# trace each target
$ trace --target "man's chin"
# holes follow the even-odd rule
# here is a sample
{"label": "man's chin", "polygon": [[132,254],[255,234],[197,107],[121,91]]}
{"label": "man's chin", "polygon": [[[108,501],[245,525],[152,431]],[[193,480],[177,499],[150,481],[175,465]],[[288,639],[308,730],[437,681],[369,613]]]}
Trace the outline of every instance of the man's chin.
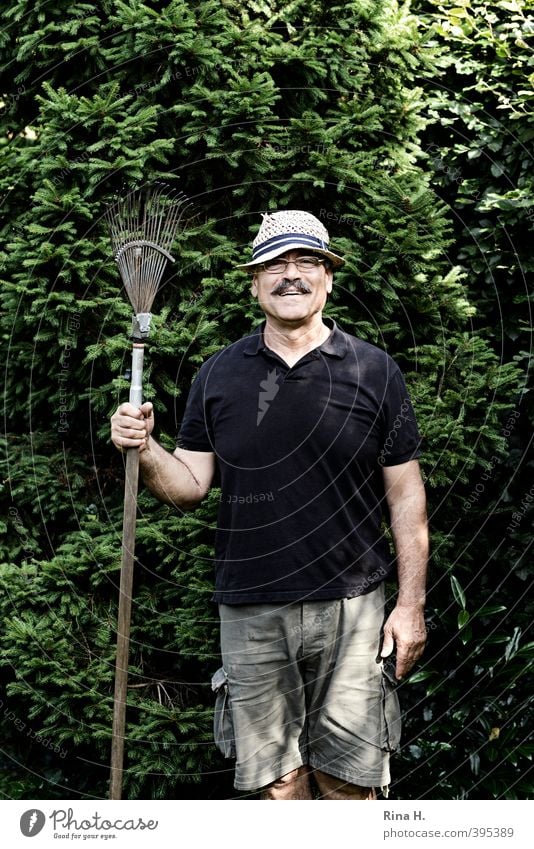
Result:
{"label": "man's chin", "polygon": [[320,312],[320,309],[316,309],[312,311],[306,309],[277,310],[265,309],[264,312],[269,319],[283,325],[290,326],[301,326],[312,322],[316,313]]}

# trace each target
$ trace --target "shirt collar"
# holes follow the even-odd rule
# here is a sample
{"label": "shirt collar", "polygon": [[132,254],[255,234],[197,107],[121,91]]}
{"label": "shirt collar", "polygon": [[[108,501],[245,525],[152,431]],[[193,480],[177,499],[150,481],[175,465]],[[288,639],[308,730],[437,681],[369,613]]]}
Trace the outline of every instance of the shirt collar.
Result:
{"label": "shirt collar", "polygon": [[[348,348],[348,342],[345,333],[336,323],[331,317],[323,317],[324,323],[331,328],[331,332],[329,336],[322,345],[318,346],[318,350],[322,353],[342,359],[346,355]],[[242,352],[246,355],[253,356],[266,349],[264,342],[263,332],[265,325],[265,321],[256,327],[252,334],[248,337],[248,341]]]}

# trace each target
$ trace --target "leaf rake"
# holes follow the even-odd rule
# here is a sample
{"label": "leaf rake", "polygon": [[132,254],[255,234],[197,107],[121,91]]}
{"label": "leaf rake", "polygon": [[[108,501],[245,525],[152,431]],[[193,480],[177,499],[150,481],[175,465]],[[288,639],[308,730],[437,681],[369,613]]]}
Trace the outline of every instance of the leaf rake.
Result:
{"label": "leaf rake", "polygon": [[[123,284],[134,311],[132,330],[132,363],[129,402],[136,407],[141,407],[144,348],[150,332],[151,308],[167,263],[176,261],[170,252],[178,232],[185,228],[184,213],[191,206],[186,196],[163,185],[158,184],[148,189],[133,191],[110,206],[105,215],[109,228],[114,258],[118,265]],[[139,450],[133,448],[126,451],[125,485],[121,566],[118,617],[110,785],[109,799],[122,799],[122,787],[130,632],[139,468]]]}

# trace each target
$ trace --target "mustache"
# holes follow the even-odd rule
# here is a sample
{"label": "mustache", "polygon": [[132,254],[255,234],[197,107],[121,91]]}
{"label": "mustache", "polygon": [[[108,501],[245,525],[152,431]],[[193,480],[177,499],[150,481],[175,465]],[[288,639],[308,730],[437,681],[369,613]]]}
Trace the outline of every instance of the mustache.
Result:
{"label": "mustache", "polygon": [[292,280],[284,279],[273,289],[272,294],[277,295],[283,294],[288,289],[294,289],[304,294],[308,294],[312,291],[310,286],[300,279]]}

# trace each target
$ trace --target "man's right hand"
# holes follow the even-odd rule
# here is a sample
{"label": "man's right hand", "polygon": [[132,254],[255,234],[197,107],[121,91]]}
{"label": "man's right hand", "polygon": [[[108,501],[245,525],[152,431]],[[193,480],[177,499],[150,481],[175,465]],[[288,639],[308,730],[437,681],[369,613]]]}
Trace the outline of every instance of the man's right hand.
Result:
{"label": "man's right hand", "polygon": [[111,438],[114,445],[120,450],[137,447],[140,452],[146,450],[149,438],[154,426],[153,404],[147,401],[138,408],[129,403],[122,403],[111,418]]}

